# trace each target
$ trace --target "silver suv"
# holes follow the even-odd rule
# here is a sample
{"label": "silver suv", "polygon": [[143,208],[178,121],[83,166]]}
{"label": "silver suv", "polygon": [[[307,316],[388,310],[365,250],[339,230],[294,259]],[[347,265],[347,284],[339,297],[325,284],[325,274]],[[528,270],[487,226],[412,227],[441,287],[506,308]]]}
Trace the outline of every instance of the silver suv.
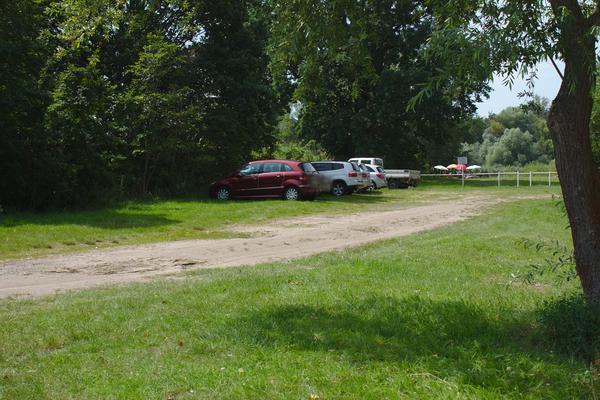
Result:
{"label": "silver suv", "polygon": [[321,191],[328,191],[336,196],[340,196],[344,194],[350,194],[354,191],[365,187],[367,183],[363,176],[362,172],[356,163],[340,161],[320,161],[310,163],[319,173],[319,186]]}

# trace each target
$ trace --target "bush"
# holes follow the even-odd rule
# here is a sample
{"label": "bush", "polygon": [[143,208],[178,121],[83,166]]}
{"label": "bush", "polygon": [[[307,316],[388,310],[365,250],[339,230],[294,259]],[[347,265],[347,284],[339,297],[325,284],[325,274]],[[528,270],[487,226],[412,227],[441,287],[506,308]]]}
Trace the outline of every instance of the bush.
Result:
{"label": "bush", "polygon": [[301,161],[314,161],[331,159],[332,157],[313,140],[310,140],[306,142],[299,142],[282,144],[277,147],[274,153],[274,157],[280,159],[289,159]]}
{"label": "bush", "polygon": [[491,168],[491,170],[495,171],[510,172],[514,172],[518,171],[523,173],[532,172],[546,172],[550,171],[552,172],[556,172],[556,168],[555,161],[551,160],[549,163],[545,163],[537,161],[530,162],[520,167],[514,166],[507,166],[497,165]]}

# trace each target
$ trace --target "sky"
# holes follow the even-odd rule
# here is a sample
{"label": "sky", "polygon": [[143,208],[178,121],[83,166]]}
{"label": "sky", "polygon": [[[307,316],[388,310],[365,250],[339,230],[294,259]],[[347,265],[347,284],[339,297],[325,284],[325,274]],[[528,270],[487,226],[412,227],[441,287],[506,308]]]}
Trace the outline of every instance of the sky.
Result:
{"label": "sky", "polygon": [[[496,76],[491,86],[493,91],[490,94],[490,98],[483,102],[477,104],[478,107],[477,114],[483,117],[487,117],[491,113],[497,113],[510,106],[517,106],[524,102],[525,99],[518,98],[518,93],[527,89],[526,84],[524,80],[516,80],[512,90],[503,84],[501,77]],[[550,62],[539,63],[538,78],[535,82],[534,94],[553,100],[558,91],[561,81],[559,76]],[[563,69],[563,65],[558,62],[559,68]]]}

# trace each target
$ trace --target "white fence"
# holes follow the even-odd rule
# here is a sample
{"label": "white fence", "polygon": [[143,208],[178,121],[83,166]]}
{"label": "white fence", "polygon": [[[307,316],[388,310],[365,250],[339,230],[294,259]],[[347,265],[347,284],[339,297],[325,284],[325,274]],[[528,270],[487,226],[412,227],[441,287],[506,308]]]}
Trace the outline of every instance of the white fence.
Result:
{"label": "white fence", "polygon": [[463,187],[464,185],[470,181],[494,180],[497,181],[497,186],[500,187],[503,181],[507,181],[513,176],[512,180],[516,180],[516,187],[538,185],[541,183],[546,184],[550,187],[553,183],[558,185],[558,176],[556,172],[521,172],[518,171],[514,172],[469,173],[447,174],[421,174],[422,177],[429,177],[453,179],[460,180]]}

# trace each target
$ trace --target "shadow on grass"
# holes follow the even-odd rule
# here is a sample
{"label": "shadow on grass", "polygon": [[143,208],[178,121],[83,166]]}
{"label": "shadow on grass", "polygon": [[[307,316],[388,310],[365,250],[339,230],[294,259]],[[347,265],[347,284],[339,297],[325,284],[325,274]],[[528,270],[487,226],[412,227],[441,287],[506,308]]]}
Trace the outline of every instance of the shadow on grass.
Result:
{"label": "shadow on grass", "polygon": [[369,191],[371,192],[364,191],[366,192],[361,192],[350,195],[346,195],[338,197],[330,194],[325,193],[321,194],[317,197],[316,201],[327,202],[333,202],[355,204],[375,204],[389,202],[390,198],[386,197],[381,191]]}
{"label": "shadow on grass", "polygon": [[[390,200],[380,191],[368,191],[351,194],[353,195],[344,195],[338,197],[328,193],[322,193],[317,196],[314,201],[319,202],[366,204],[373,204],[389,202]],[[278,201],[282,201],[291,204],[295,203],[292,201],[288,201],[277,198],[234,198],[236,199],[225,201],[208,199],[202,201],[212,204],[216,204],[224,206],[229,206],[237,204],[250,204],[255,203],[268,205],[269,202]],[[311,204],[313,201],[307,200],[301,200],[302,203]]]}
{"label": "shadow on grass", "polygon": [[[342,354],[344,359],[359,364],[375,362],[412,363],[439,376],[458,378],[462,383],[509,390],[516,388],[525,391],[532,386],[532,379],[550,381],[554,373],[559,378],[569,374],[546,371],[536,363],[559,365],[562,359],[548,352],[535,337],[536,333],[529,323],[521,321],[507,314],[507,319],[491,319],[481,310],[462,302],[437,302],[416,297],[410,297],[400,300],[384,297],[372,297],[355,304],[342,303],[325,308],[307,305],[287,305],[259,310],[236,322],[236,332],[251,342],[253,346]],[[535,371],[541,376],[531,376],[527,369]]]}
{"label": "shadow on grass", "polygon": [[600,368],[600,303],[588,303],[580,293],[546,301],[538,312],[541,325],[545,335],[552,343],[553,349],[568,357],[579,357],[589,362],[593,362]]}
{"label": "shadow on grass", "polygon": [[149,227],[157,227],[170,225],[180,222],[169,218],[162,214],[140,213],[139,212],[131,213],[108,209],[102,209],[94,211],[54,212],[45,214],[27,213],[10,213],[4,216],[0,216],[0,226],[9,227],[14,227],[24,225],[74,225],[85,226],[104,229],[115,229]]}
{"label": "shadow on grass", "polygon": [[[182,222],[168,217],[164,214],[146,211],[148,207],[157,202],[151,201],[141,201],[137,202],[129,202],[114,208],[104,208],[93,210],[67,211],[58,211],[42,213],[26,212],[8,212],[0,215],[0,227],[13,227],[25,225],[74,225],[85,226],[103,229],[121,229],[147,227],[158,227],[176,224]],[[214,213],[225,212],[241,204],[255,205],[259,207],[267,207],[273,199],[243,199],[227,201],[221,201],[204,198],[196,199],[182,199],[174,200],[188,207],[190,203],[215,205],[219,208],[210,211]],[[322,194],[317,198],[316,202],[362,204],[374,204],[389,201],[379,192],[367,192],[338,198],[328,194]]]}

